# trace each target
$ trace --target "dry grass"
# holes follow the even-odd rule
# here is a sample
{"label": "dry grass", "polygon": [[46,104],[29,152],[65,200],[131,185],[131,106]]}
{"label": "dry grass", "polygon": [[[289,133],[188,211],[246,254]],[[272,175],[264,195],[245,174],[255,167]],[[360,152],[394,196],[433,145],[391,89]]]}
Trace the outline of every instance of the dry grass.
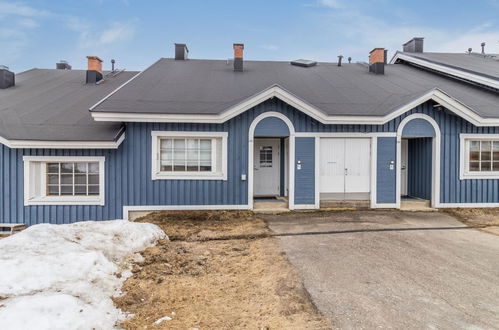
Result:
{"label": "dry grass", "polygon": [[[157,212],[141,219],[160,225],[174,241],[163,240],[156,246],[143,252],[144,261],[134,266],[134,275],[124,283],[124,296],[115,299],[116,306],[136,316],[120,325],[126,329],[159,329],[163,328],[176,329],[329,329],[330,325],[314,308],[299,278],[281,251],[277,240],[268,236],[269,232],[265,222],[257,218],[250,212]],[[172,321],[165,321],[159,325],[153,325],[154,321],[164,316],[172,317]]]}
{"label": "dry grass", "polygon": [[455,217],[467,225],[476,227],[480,230],[498,235],[499,235],[499,208],[455,208],[451,209],[443,209],[443,211]]}

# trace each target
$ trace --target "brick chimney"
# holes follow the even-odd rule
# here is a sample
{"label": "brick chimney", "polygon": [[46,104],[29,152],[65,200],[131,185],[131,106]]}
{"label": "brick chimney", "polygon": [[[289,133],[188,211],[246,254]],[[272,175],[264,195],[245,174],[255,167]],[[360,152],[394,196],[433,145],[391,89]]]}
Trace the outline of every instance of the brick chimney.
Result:
{"label": "brick chimney", "polygon": [[99,81],[103,78],[102,71],[102,61],[99,57],[95,56],[87,56],[88,61],[88,65],[86,73],[86,83],[88,84],[95,83]]}
{"label": "brick chimney", "polygon": [[244,44],[240,43],[235,43],[233,44],[234,54],[234,71],[238,71],[242,72],[243,70],[243,58]]}
{"label": "brick chimney", "polygon": [[0,65],[0,89],[5,89],[11,87],[15,85],[15,74],[9,70],[9,68],[3,65]]}
{"label": "brick chimney", "polygon": [[371,72],[377,74],[384,74],[384,68],[386,61],[386,52],[384,48],[375,48],[370,52],[369,59],[369,72]]}

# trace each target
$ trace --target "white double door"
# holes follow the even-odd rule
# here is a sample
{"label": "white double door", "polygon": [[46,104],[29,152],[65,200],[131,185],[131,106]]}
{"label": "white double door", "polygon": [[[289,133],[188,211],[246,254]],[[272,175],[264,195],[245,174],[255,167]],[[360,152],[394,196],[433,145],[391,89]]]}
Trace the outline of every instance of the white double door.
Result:
{"label": "white double door", "polygon": [[370,139],[360,138],[321,138],[320,143],[320,192],[326,194],[341,196],[342,193],[347,200],[348,194],[362,196],[370,192],[370,173],[371,161],[370,163],[371,152]]}
{"label": "white double door", "polygon": [[280,139],[275,139],[260,138],[254,140],[254,193],[253,191],[254,196],[275,196],[280,195]]}

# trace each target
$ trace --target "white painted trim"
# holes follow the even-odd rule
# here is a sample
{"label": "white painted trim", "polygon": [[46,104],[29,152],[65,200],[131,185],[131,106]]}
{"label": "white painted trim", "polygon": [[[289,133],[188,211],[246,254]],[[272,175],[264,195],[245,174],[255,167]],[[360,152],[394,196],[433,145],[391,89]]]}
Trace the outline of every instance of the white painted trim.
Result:
{"label": "white painted trim", "polygon": [[[105,206],[105,157],[101,156],[23,156],[24,168],[24,206],[37,205],[96,205]],[[30,171],[30,162],[38,162],[42,163],[53,162],[99,162],[99,196],[44,196],[32,198],[29,195],[32,183],[35,178],[31,178]],[[39,178],[43,184],[42,184],[41,189],[45,189],[45,177]]]}
{"label": "white painted trim", "polygon": [[316,204],[297,204],[294,206],[294,210],[308,210],[317,209],[317,208]]}
{"label": "white painted trim", "polygon": [[401,106],[385,116],[335,116],[327,115],[319,109],[309,104],[277,85],[271,87],[216,115],[188,114],[150,114],[128,113],[115,113],[94,111],[91,113],[94,120],[99,121],[128,122],[168,122],[199,123],[222,123],[267,100],[276,97],[306,114],[324,124],[364,124],[381,125],[395,118],[420,104],[432,99],[470,122],[477,126],[499,126],[499,118],[483,118],[468,107],[437,88],[432,89],[406,104]]}
{"label": "white painted trim", "polygon": [[401,190],[401,141],[403,137],[403,130],[406,124],[415,119],[423,119],[429,122],[433,126],[435,133],[435,137],[432,138],[432,186],[431,203],[432,207],[437,208],[440,206],[440,174],[441,134],[439,126],[433,118],[424,114],[417,113],[408,116],[403,119],[399,125],[397,130],[396,173],[396,202],[397,208],[400,208],[400,202],[401,198],[400,194]]}
{"label": "white painted trim", "polygon": [[122,133],[119,138],[115,141],[48,141],[26,140],[10,140],[0,137],[0,143],[12,149],[24,148],[29,149],[117,149],[124,140],[125,138],[125,133]]}
{"label": "white painted trim", "polygon": [[371,208],[372,208],[376,207],[377,203],[377,137],[373,136],[371,139],[371,177],[370,200],[370,204]]}
{"label": "white painted trim", "polygon": [[380,204],[371,205],[371,208],[392,209],[396,209],[401,207],[396,204],[397,203],[378,203]]}
{"label": "white painted trim", "polygon": [[288,117],[281,113],[269,111],[261,114],[254,119],[249,127],[248,136],[248,173],[247,177],[248,181],[248,208],[253,210],[253,184],[254,166],[253,162],[254,158],[254,132],[258,123],[262,120],[269,117],[275,117],[284,121],[288,127],[290,133],[289,140],[289,176],[288,189],[289,187],[288,196],[288,207],[291,211],[295,208],[294,203],[295,188],[294,184],[295,172],[295,132],[293,124]]}
{"label": "white painted trim", "polygon": [[499,207],[499,203],[441,203],[438,208],[495,208]]}
{"label": "white painted trim", "polygon": [[[228,132],[198,131],[151,131],[152,142],[151,145],[151,176],[152,180],[227,180],[228,147]],[[159,171],[158,167],[159,147],[158,142],[159,138],[168,138],[170,137],[203,138],[208,138],[221,139],[221,152],[222,156],[221,165],[221,169],[216,168],[216,164],[214,164],[215,172],[176,172],[168,173]],[[216,146],[212,148],[212,152],[216,152]]]}
{"label": "white painted trim", "polygon": [[397,52],[392,59],[390,63],[393,64],[398,60],[404,60],[427,68],[441,72],[464,79],[477,83],[491,87],[499,89],[499,82],[496,80],[482,76],[482,75],[470,73],[460,69],[455,69],[447,66],[432,62],[428,60],[401,53]]}
{"label": "white painted trim", "polygon": [[315,174],[315,203],[314,205],[316,209],[320,209],[320,156],[320,139],[319,137],[315,137],[315,170],[314,168]]}
{"label": "white painted trim", "polygon": [[472,140],[490,140],[499,141],[499,134],[460,134],[459,159],[459,176],[460,180],[475,179],[499,179],[499,171],[481,172],[469,172],[467,158],[468,160],[469,141]]}
{"label": "white painted trim", "polygon": [[248,205],[142,205],[138,206],[123,206],[123,220],[129,220],[129,212],[136,211],[158,211],[181,210],[247,210],[249,209]]}

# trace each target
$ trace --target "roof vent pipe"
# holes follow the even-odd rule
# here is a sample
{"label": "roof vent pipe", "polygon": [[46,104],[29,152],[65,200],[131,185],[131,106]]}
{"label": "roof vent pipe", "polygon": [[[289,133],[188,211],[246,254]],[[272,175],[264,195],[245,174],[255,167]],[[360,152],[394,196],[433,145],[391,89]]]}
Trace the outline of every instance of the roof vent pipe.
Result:
{"label": "roof vent pipe", "polygon": [[71,70],[72,68],[72,66],[65,60],[60,60],[60,61],[56,63],[56,69],[61,70]]}
{"label": "roof vent pipe", "polygon": [[485,55],[485,47],[486,43],[484,42],[482,42],[481,45],[482,50],[481,53],[483,55]]}
{"label": "roof vent pipe", "polygon": [[472,52],[472,48],[470,48],[472,47],[468,48],[468,54],[471,54]]}
{"label": "roof vent pipe", "polygon": [[352,59],[352,57],[348,57],[348,63],[351,63]]}
{"label": "roof vent pipe", "polygon": [[111,59],[112,72],[116,71],[115,70],[115,59]]}
{"label": "roof vent pipe", "polygon": [[89,84],[94,83],[94,84],[103,79],[102,71],[102,61],[99,57],[95,56],[87,56],[88,61],[88,65],[86,73],[86,83]]}
{"label": "roof vent pipe", "polygon": [[233,44],[234,54],[234,71],[242,72],[243,70],[243,58],[244,44],[240,43],[235,43]]}
{"label": "roof vent pipe", "polygon": [[188,53],[189,51],[186,44],[175,43],[175,60],[187,60],[188,58]]}
{"label": "roof vent pipe", "polygon": [[370,52],[369,59],[369,72],[371,72],[377,74],[384,74],[385,60],[385,53],[386,53],[384,48],[375,48]]}
{"label": "roof vent pipe", "polygon": [[342,64],[342,59],[343,57],[344,56],[340,55],[338,57],[338,64],[336,65],[341,66]]}
{"label": "roof vent pipe", "polygon": [[15,85],[15,75],[14,73],[10,71],[8,67],[3,65],[0,65],[0,89],[5,89],[11,87]]}

